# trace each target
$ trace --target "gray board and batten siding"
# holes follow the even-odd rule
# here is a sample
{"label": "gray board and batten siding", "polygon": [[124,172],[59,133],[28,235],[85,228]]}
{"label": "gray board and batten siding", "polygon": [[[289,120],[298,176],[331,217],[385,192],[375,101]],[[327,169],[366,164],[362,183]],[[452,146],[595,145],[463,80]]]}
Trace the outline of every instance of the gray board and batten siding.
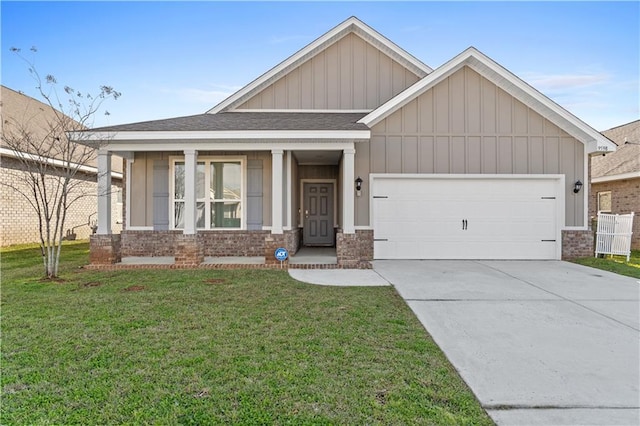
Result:
{"label": "gray board and batten siding", "polygon": [[419,80],[420,77],[357,35],[349,34],[283,76],[237,107],[238,110],[247,109],[279,109],[306,110],[310,109],[329,110],[373,110]]}
{"label": "gray board and batten siding", "polygon": [[[584,214],[583,196],[574,196],[571,190],[576,179],[586,182],[584,174],[585,146],[567,133],[470,68],[465,66],[372,127],[371,141],[356,143],[355,174],[367,180],[370,173],[514,174],[566,174],[566,226],[583,226]],[[356,226],[369,226],[369,182],[364,183],[361,197],[355,198]]]}

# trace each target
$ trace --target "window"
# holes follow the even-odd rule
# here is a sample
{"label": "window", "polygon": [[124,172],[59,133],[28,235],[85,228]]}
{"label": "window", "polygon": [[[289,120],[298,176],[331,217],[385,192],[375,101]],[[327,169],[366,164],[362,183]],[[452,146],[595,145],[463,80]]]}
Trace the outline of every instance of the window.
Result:
{"label": "window", "polygon": [[[201,229],[243,229],[243,159],[198,159],[196,173],[196,228]],[[172,181],[173,191],[173,222],[175,230],[184,228],[185,184],[185,163],[181,160],[174,160],[173,165]]]}
{"label": "window", "polygon": [[605,191],[603,192],[597,192],[597,211],[605,213],[612,213],[612,195],[611,191]]}

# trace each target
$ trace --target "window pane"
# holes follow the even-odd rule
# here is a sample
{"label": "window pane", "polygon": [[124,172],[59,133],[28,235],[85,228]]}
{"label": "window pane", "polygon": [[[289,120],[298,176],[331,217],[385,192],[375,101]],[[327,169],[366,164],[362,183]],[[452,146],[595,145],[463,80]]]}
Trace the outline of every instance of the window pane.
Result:
{"label": "window pane", "polygon": [[241,167],[239,162],[232,163],[225,163],[224,166],[223,181],[224,179],[224,199],[239,200],[241,199]]}
{"label": "window pane", "polygon": [[174,170],[174,199],[184,199],[185,188],[184,179],[184,162],[176,162]]}
{"label": "window pane", "polygon": [[205,197],[205,162],[197,162],[196,183],[196,198],[201,199]]}
{"label": "window pane", "polygon": [[174,207],[175,205],[175,210],[174,219],[175,227],[176,229],[180,229],[184,228],[184,202],[175,202]]}
{"label": "window pane", "polygon": [[240,202],[230,201],[225,202],[215,202],[211,203],[211,228],[241,228],[241,220],[242,214]]}
{"label": "window pane", "polygon": [[241,167],[240,162],[212,162],[210,168],[211,168],[210,189],[211,198],[216,199],[220,199],[241,200]]}
{"label": "window pane", "polygon": [[196,211],[197,216],[196,225],[197,228],[204,228],[205,226],[205,203],[203,202],[197,202],[196,205],[197,213]]}

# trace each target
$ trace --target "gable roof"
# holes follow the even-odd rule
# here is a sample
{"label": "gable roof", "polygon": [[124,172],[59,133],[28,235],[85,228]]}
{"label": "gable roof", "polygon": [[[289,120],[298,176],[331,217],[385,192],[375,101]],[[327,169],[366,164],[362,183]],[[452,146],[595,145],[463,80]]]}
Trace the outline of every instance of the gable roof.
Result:
{"label": "gable roof", "polygon": [[239,105],[292,70],[296,68],[350,33],[354,33],[386,54],[421,78],[433,71],[431,68],[355,17],[351,17],[346,20],[290,57],[238,91],[211,109],[206,113],[213,114],[230,110]]}
{"label": "gable roof", "polygon": [[586,145],[589,153],[600,151],[615,151],[616,145],[607,138],[497,63],[473,47],[470,47],[401,93],[362,118],[360,122],[372,127],[411,101],[436,85],[463,67],[468,66],[537,112]]}
{"label": "gable roof", "polygon": [[[632,122],[601,132],[615,142],[618,146],[616,152],[601,156],[593,156],[591,163],[591,174],[592,182],[596,183],[622,179],[635,178],[640,178],[640,119]],[[625,144],[627,141],[632,143]]]}
{"label": "gable roof", "polygon": [[[52,133],[55,129],[58,121],[55,114],[63,114],[49,105],[23,93],[1,85],[0,90],[0,127],[5,134],[25,131],[30,134],[34,141],[45,143],[54,139]],[[10,157],[16,157],[20,155],[7,145],[4,141],[0,140],[0,155]],[[122,162],[120,158],[113,157],[112,162],[113,177],[121,178]],[[96,174],[95,159],[93,159],[80,169]],[[54,156],[48,159],[48,163],[58,166],[62,164],[60,156]],[[33,153],[25,153],[28,159]],[[73,122],[80,128],[80,124]]]}

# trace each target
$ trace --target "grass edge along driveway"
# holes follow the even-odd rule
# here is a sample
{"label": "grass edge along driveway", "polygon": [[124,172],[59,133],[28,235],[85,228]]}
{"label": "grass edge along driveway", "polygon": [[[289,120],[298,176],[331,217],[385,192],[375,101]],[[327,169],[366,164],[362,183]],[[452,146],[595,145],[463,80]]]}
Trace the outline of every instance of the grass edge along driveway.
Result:
{"label": "grass edge along driveway", "polygon": [[53,283],[42,281],[37,249],[2,250],[2,424],[489,424],[493,424],[458,374],[392,287],[354,288],[313,286],[296,282],[283,271],[229,270],[150,270],[98,272],[78,269],[87,259],[87,243],[65,245],[61,281]]}

